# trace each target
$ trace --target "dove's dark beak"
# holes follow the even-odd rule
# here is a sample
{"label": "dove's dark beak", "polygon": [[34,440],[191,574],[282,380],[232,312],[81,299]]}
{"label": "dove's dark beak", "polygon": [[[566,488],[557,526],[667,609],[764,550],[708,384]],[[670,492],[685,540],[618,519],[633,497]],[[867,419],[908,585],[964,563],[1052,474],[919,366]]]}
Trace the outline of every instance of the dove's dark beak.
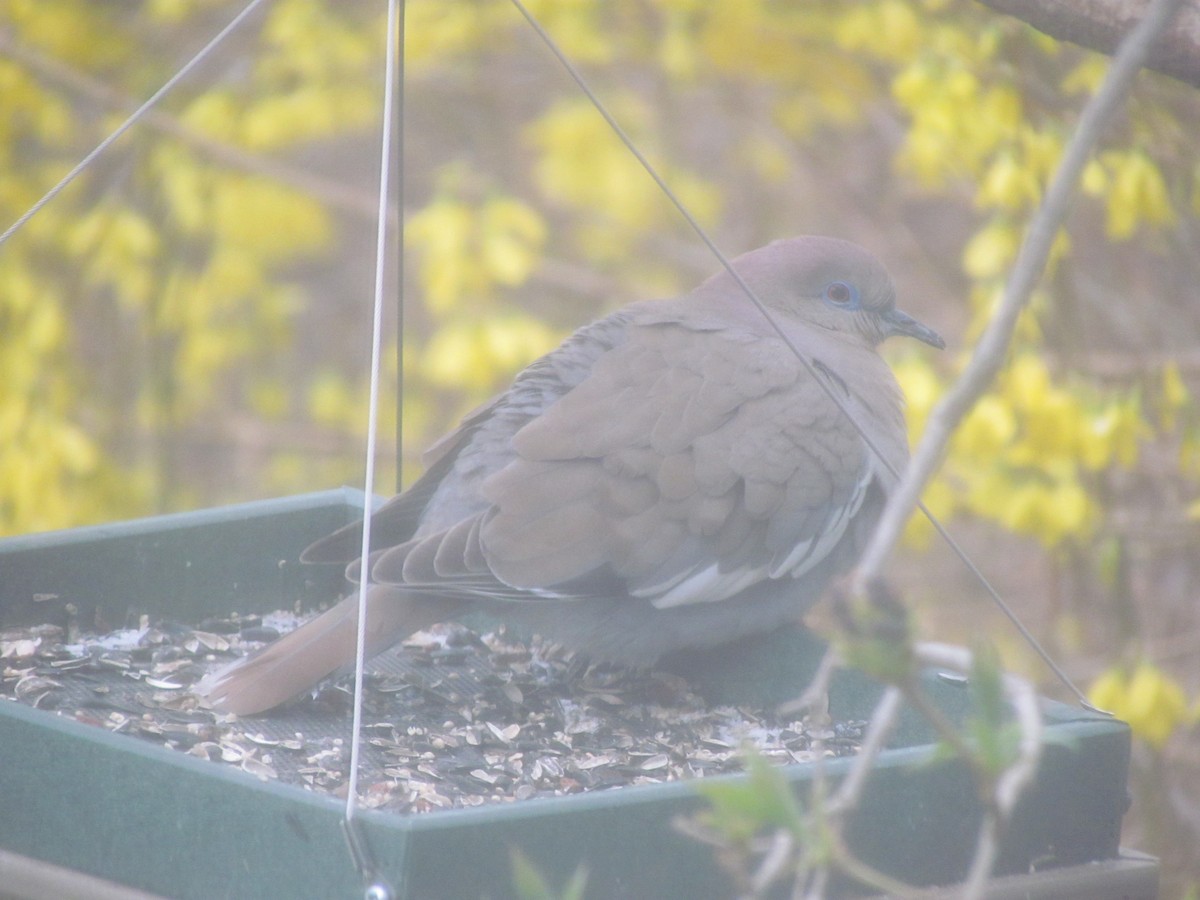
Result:
{"label": "dove's dark beak", "polygon": [[885,326],[887,336],[906,336],[914,338],[938,349],[945,349],[945,342],[937,332],[900,310],[894,308],[881,316]]}

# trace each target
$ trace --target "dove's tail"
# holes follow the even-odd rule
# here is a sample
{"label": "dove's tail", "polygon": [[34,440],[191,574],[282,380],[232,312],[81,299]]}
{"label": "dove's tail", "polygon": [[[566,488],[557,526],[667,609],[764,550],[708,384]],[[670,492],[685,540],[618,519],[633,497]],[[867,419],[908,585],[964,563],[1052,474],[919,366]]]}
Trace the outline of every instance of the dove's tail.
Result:
{"label": "dove's tail", "polygon": [[[194,688],[215,710],[248,715],[264,712],[309,689],[355,659],[357,620],[357,598],[357,593],[344,599],[322,614],[250,655],[210,673]],[[367,596],[367,630],[366,652],[368,657],[380,652],[413,633],[452,616],[457,605],[444,600],[424,599],[393,587],[380,585],[369,588]]]}

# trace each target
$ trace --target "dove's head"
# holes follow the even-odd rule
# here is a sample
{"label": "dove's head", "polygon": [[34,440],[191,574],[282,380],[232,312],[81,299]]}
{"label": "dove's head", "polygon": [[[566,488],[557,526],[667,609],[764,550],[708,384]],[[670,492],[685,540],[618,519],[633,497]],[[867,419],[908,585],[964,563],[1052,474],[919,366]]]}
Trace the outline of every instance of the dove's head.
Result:
{"label": "dove's head", "polygon": [[814,326],[874,345],[891,336],[909,336],[938,348],[944,348],[944,341],[936,332],[895,307],[895,290],[891,277],[881,262],[865,249],[848,241],[827,237],[804,236],[777,241],[737,258],[732,265],[768,308],[786,313]]}

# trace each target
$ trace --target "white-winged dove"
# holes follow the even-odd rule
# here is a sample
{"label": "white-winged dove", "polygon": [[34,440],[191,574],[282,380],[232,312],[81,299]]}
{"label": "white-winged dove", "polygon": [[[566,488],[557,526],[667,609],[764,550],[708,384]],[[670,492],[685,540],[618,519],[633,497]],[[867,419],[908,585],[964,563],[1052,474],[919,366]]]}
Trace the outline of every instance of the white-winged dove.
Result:
{"label": "white-winged dove", "polygon": [[[853,567],[894,479],[851,423],[724,270],[684,296],[632,305],[581,330],[521,373],[508,390],[475,412],[426,454],[427,473],[374,514],[368,602],[368,654],[375,654],[420,629],[481,607],[596,659],[642,667],[675,650],[713,645],[796,621],[833,578]],[[893,284],[884,266],[864,249],[843,240],[811,236],[781,240],[737,258],[733,265],[898,473],[908,454],[900,388],[875,347],[890,335],[906,335],[941,348],[937,334],[896,308]],[[198,689],[215,708],[240,714],[260,713],[288,699],[354,660],[357,598],[354,594],[307,624],[207,678]],[[303,552],[303,562],[344,562],[352,579],[360,575],[361,523],[320,540]]]}

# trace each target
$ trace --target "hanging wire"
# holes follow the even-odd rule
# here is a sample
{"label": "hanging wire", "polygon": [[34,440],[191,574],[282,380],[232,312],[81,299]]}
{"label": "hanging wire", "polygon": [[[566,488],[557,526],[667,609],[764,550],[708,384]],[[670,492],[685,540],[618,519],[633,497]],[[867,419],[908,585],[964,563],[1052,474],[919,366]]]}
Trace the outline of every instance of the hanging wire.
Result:
{"label": "hanging wire", "polygon": [[[510,0],[560,63],[626,148],[635,158],[764,318],[775,333],[802,364],[808,373],[851,424],[873,454],[898,481],[901,474],[885,456],[816,367],[799,349],[784,331],[772,313],[738,272],[702,226],[641,151],[592,89],[584,77],[521,0]],[[1013,624],[1022,636],[1063,685],[1084,708],[1104,714],[1110,714],[1093,706],[1081,691],[1041,645],[982,572],[923,502],[918,499],[917,506],[954,553],[988,594],[993,602]]]}
{"label": "hanging wire", "polygon": [[391,155],[393,170],[395,174],[394,205],[397,212],[393,246],[394,274],[396,286],[396,341],[395,460],[395,492],[400,493],[403,488],[403,467],[404,333],[405,329],[404,284],[405,273],[404,258],[404,126],[405,104],[404,86],[405,82],[405,3],[401,0],[396,26],[397,34],[395,39],[399,49],[395,65],[394,81],[396,85],[391,110],[393,121],[392,151]]}
{"label": "hanging wire", "polygon": [[[397,22],[402,13],[399,0],[388,0],[377,228],[367,437],[365,451],[364,502],[361,553],[362,560],[369,560],[371,540],[372,502],[374,491],[382,346],[382,323],[385,266],[387,255],[387,216],[392,164],[392,127],[395,109],[393,99],[397,68]],[[358,601],[352,725],[348,781],[343,826],[352,858],[364,882],[366,895],[370,900],[383,900],[392,896],[391,889],[382,879],[365,839],[356,824],[361,743],[363,685],[366,656],[366,627],[367,599],[370,586],[369,565],[364,565],[358,588]]]}
{"label": "hanging wire", "polygon": [[230,34],[238,28],[243,22],[264,0],[252,0],[249,4],[236,16],[181,68],[109,135],[90,152],[66,175],[14,223],[0,235],[1,246],[30,219],[52,200],[112,144],[118,139],[153,107]]}

